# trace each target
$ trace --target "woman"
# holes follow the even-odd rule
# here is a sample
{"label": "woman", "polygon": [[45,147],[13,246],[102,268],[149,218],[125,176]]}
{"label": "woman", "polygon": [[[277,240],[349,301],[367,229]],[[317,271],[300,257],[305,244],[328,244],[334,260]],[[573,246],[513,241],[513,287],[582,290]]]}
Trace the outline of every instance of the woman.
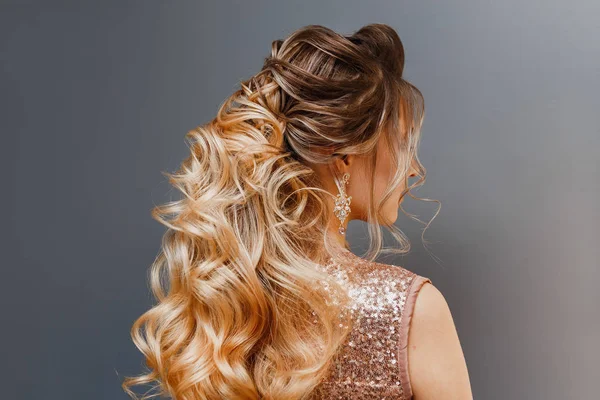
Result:
{"label": "woman", "polygon": [[[172,184],[184,194],[180,200],[156,207],[152,215],[167,227],[161,252],[152,267],[151,286],[158,303],[137,320],[132,328],[133,341],[146,358],[148,374],[126,379],[122,387],[134,398],[130,386],[155,382],[161,393],[176,399],[320,399],[331,398],[366,399],[472,399],[466,365],[448,306],[430,280],[401,267],[372,261],[382,252],[405,253],[410,247],[404,235],[393,224],[404,195],[425,181],[425,170],[416,155],[424,112],[423,98],[419,90],[403,79],[404,48],[396,32],[385,24],[371,24],[346,37],[320,25],[309,25],[274,43],[261,71],[241,84],[241,88],[223,103],[215,119],[187,133],[191,153],[176,173],[168,175]],[[351,219],[367,220],[372,245],[365,259],[350,252],[344,235]],[[400,249],[382,249],[381,225],[386,226],[401,245]],[[408,177],[420,176],[416,183],[408,187]]]}

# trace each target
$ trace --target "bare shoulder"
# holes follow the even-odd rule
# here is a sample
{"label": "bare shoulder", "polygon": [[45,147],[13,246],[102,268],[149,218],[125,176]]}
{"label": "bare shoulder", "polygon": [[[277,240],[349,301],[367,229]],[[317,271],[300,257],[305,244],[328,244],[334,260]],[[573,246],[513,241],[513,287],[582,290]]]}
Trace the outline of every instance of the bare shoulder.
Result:
{"label": "bare shoulder", "polygon": [[444,296],[432,282],[426,282],[420,290],[415,302],[410,330],[408,336],[408,366],[413,395],[415,400],[443,399],[452,400],[469,400],[473,398],[465,359],[450,309]]}

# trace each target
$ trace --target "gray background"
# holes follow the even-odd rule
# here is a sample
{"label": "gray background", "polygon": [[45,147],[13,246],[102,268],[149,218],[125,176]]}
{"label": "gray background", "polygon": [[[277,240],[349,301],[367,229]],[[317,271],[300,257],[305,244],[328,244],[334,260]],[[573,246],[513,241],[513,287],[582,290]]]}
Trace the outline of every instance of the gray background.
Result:
{"label": "gray background", "polygon": [[[428,171],[427,183],[415,194],[441,200],[442,210],[425,234],[434,258],[420,243],[421,226],[401,213],[397,223],[410,237],[414,247],[407,257],[384,261],[401,265],[429,278],[446,296],[461,338],[476,399],[597,399],[600,351],[599,279],[600,39],[600,3],[596,1],[416,1],[189,2],[145,1],[59,2],[3,2],[0,9],[2,171],[4,175],[1,296],[2,304],[2,399],[127,399],[120,387],[122,376],[140,373],[143,361],[129,338],[130,324],[152,304],[145,273],[159,249],[163,227],[149,217],[150,208],[174,195],[160,171],[173,171],[187,153],[183,138],[186,131],[212,118],[222,100],[238,87],[239,81],[258,71],[273,41],[306,24],[321,24],[347,34],[370,22],[385,22],[397,29],[406,49],[406,77],[423,91],[427,103],[420,157]],[[365,224],[354,220],[350,225],[350,241],[356,254],[365,250]],[[408,198],[403,206],[427,222],[436,210],[435,203],[421,203]]]}

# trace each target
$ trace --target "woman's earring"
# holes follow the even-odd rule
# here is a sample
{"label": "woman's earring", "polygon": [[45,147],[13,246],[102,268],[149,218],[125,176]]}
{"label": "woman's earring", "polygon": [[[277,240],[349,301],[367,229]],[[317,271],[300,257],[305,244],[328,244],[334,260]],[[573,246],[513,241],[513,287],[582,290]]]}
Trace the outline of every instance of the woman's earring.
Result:
{"label": "woman's earring", "polygon": [[343,176],[342,181],[342,186],[337,185],[340,193],[335,197],[335,204],[334,213],[340,221],[340,226],[338,232],[342,235],[344,235],[346,231],[343,225],[344,221],[350,212],[350,203],[353,196],[346,196],[345,186],[349,180],[350,175],[347,171]]}

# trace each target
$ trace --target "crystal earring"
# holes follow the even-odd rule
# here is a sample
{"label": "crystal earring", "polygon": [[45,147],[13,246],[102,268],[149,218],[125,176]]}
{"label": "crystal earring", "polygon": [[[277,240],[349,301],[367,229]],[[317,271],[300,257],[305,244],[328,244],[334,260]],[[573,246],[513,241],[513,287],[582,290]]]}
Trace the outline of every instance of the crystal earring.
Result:
{"label": "crystal earring", "polygon": [[343,176],[342,181],[342,187],[338,183],[338,188],[340,193],[336,196],[335,201],[335,207],[333,212],[340,221],[340,226],[338,231],[341,235],[345,234],[346,230],[343,225],[344,221],[350,212],[350,203],[353,196],[346,196],[345,186],[349,180],[350,175],[347,171]]}

